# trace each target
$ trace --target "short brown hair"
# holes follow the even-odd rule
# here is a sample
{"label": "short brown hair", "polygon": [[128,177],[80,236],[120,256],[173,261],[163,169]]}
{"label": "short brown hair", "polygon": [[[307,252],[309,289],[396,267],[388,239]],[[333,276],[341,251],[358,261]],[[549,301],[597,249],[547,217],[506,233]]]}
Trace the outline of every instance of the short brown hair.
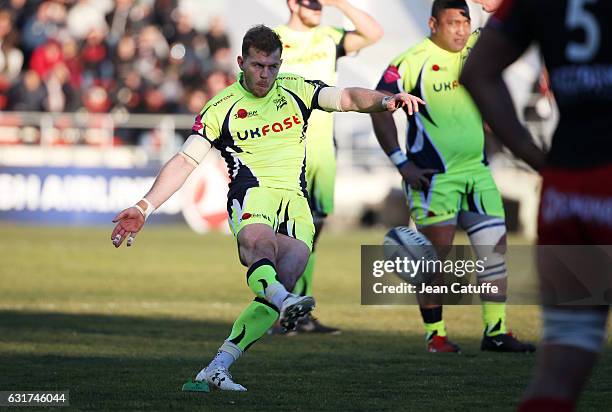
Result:
{"label": "short brown hair", "polygon": [[242,47],[242,54],[243,58],[247,58],[250,48],[254,48],[267,54],[271,54],[280,49],[282,55],[282,43],[278,34],[267,26],[263,25],[257,25],[248,30],[243,38]]}

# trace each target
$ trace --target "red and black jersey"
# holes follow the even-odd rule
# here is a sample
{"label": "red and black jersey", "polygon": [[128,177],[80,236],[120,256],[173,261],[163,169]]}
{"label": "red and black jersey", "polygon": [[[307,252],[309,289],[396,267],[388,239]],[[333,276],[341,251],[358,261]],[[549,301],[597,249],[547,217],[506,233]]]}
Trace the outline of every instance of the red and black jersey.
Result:
{"label": "red and black jersey", "polygon": [[612,163],[612,0],[506,0],[489,22],[488,27],[501,32],[523,50],[534,42],[538,44],[550,75],[551,85],[560,110],[561,118],[554,136],[548,162],[554,166],[580,168]]}

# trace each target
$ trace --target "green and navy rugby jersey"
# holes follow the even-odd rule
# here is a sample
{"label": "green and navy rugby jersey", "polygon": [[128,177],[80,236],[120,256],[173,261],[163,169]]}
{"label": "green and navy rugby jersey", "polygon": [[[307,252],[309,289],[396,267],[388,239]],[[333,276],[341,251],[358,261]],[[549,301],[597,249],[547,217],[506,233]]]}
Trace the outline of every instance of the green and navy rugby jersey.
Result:
{"label": "green and navy rugby jersey", "polygon": [[466,171],[482,165],[486,161],[484,157],[484,135],[482,118],[471,97],[463,86],[459,84],[460,73],[471,49],[477,40],[479,32],[475,32],[470,37],[464,49],[455,53],[444,50],[432,42],[429,38],[399,55],[389,65],[378,84],[377,89],[394,93],[404,91],[422,98],[428,105],[420,107],[420,113],[408,118],[408,128],[407,137],[408,157],[420,167],[437,169],[442,172],[451,171]]}
{"label": "green and navy rugby jersey", "polygon": [[[334,87],[337,83],[337,59],[345,56],[344,41],[346,34],[345,29],[328,26],[319,26],[306,31],[295,31],[284,25],[274,28],[283,41],[282,64],[282,70],[300,75],[305,77],[318,79]],[[308,131],[308,137],[309,153],[314,153],[313,148],[317,151],[321,148],[333,145],[333,138],[334,126],[332,113],[320,111],[314,113]]]}
{"label": "green and navy rugby jersey", "polygon": [[319,26],[306,31],[298,31],[290,29],[287,25],[281,25],[274,29],[279,35],[283,41],[282,64],[283,70],[310,78],[316,78],[330,85],[336,85],[337,79],[337,59],[347,55],[344,46],[344,40],[347,33],[345,29],[328,26]]}
{"label": "green and navy rugby jersey", "polygon": [[297,75],[284,73],[279,74],[273,86],[266,96],[259,98],[254,96],[241,85],[242,72],[237,82],[228,87],[209,101],[197,117],[192,131],[210,142],[212,146],[220,151],[227,164],[230,180],[229,189],[257,186],[299,191],[306,195],[305,162],[305,139],[308,120],[313,109],[320,109],[318,102],[318,92],[327,85],[318,81],[309,81]]}

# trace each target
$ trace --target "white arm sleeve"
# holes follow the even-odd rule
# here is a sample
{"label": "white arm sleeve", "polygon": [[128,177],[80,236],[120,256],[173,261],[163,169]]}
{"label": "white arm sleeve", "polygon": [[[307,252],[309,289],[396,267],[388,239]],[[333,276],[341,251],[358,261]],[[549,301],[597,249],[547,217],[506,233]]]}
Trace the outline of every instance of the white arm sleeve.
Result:
{"label": "white arm sleeve", "polygon": [[201,136],[193,134],[185,142],[179,152],[184,158],[192,164],[197,167],[204,159],[210,150],[212,146],[210,142]]}
{"label": "white arm sleeve", "polygon": [[343,89],[336,87],[325,87],[321,89],[318,95],[318,103],[321,108],[326,111],[333,112],[342,112],[341,100]]}

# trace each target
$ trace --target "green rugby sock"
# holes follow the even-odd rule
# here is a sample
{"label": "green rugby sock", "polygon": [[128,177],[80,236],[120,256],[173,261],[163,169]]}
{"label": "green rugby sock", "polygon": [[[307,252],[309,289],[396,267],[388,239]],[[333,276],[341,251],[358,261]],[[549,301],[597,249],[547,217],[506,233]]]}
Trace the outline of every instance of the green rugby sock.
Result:
{"label": "green rugby sock", "polygon": [[420,307],[420,312],[423,320],[426,333],[426,340],[429,341],[435,334],[442,337],[446,336],[445,324],[442,318],[442,313],[443,309],[441,305],[437,307],[431,308]]}
{"label": "green rugby sock", "polygon": [[[220,349],[232,353],[236,359],[254,343],[263,336],[266,332],[275,322],[278,318],[279,314],[279,310],[263,298],[256,297],[255,300],[248,305],[234,322],[231,333],[226,342]],[[231,349],[226,343],[231,343],[240,349],[241,352],[235,356]]]}
{"label": "green rugby sock", "polygon": [[274,264],[269,259],[261,259],[252,265],[247,272],[247,283],[250,289],[254,292],[256,296],[263,299],[267,299],[268,289],[272,286],[274,290],[278,285],[282,286],[278,277]]}
{"label": "green rugby sock", "polygon": [[424,325],[426,332],[426,340],[429,341],[433,336],[437,335],[441,337],[447,336],[446,335],[446,333],[444,320],[440,320],[440,321],[433,323],[424,323]]}
{"label": "green rugby sock", "polygon": [[482,315],[486,336],[495,336],[507,333],[506,324],[506,315],[505,311],[506,305],[505,303],[483,301],[481,304],[482,306]]}

